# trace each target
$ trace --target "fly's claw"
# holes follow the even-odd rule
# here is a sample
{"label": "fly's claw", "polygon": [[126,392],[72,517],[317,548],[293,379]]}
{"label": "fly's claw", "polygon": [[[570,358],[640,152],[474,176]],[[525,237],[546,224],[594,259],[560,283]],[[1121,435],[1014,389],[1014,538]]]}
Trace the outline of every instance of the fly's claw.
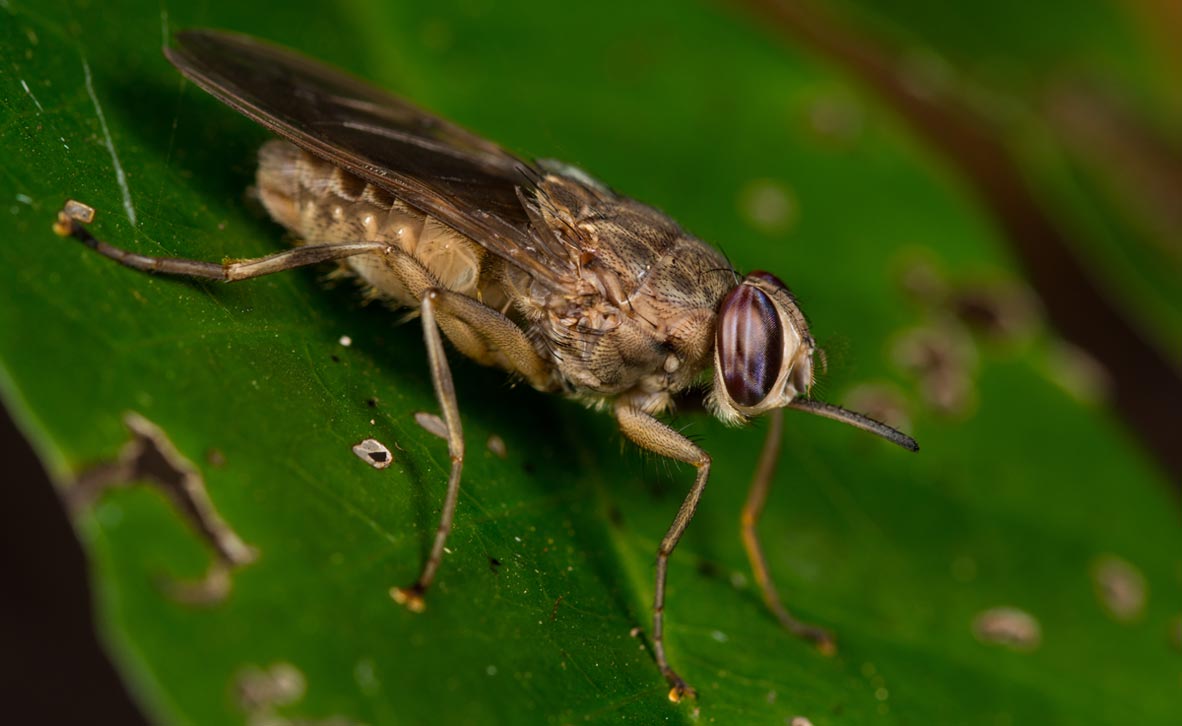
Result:
{"label": "fly's claw", "polygon": [[796,635],[812,643],[816,650],[821,654],[827,657],[834,657],[837,652],[837,643],[831,633],[824,629],[815,626],[805,625],[792,621],[792,625],[787,628]]}
{"label": "fly's claw", "polygon": [[814,644],[819,653],[827,657],[834,657],[837,653],[837,648],[836,641],[826,633],[825,636],[814,641]]}
{"label": "fly's claw", "polygon": [[74,221],[63,212],[59,212],[58,216],[52,228],[54,233],[62,237],[72,236]]}
{"label": "fly's claw", "polygon": [[53,226],[53,231],[60,236],[74,236],[79,224],[87,224],[93,221],[96,213],[94,208],[76,200],[70,199],[65,202]]}
{"label": "fly's claw", "polygon": [[404,606],[412,612],[419,613],[425,611],[425,601],[423,597],[423,590],[417,584],[410,587],[392,587],[389,592],[392,599],[397,603]]}
{"label": "fly's claw", "polygon": [[666,675],[666,679],[671,687],[667,698],[673,703],[679,703],[685,696],[692,700],[696,700],[697,696],[697,691],[690,686],[679,676],[674,672],[670,670]]}

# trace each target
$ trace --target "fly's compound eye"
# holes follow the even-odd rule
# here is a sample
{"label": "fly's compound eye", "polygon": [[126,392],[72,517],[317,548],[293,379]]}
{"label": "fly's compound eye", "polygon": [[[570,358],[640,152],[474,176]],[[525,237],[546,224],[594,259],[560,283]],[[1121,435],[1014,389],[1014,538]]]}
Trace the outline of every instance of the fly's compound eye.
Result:
{"label": "fly's compound eye", "polygon": [[783,360],[783,332],[779,315],[770,297],[762,291],[748,284],[741,284],[727,294],[720,307],[716,337],[718,363],[726,391],[731,400],[740,406],[748,408],[755,407],[769,396],[780,374]]}
{"label": "fly's compound eye", "polygon": [[751,272],[746,278],[750,280],[760,280],[769,284],[779,290],[783,290],[787,291],[787,286],[776,276],[769,272],[757,270]]}

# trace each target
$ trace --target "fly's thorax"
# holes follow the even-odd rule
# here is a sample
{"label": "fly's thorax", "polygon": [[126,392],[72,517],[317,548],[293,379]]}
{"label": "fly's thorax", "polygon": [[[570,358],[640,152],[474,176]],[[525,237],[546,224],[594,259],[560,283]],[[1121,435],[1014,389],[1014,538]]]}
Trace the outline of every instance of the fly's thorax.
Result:
{"label": "fly's thorax", "polygon": [[538,326],[547,330],[548,346],[556,363],[555,368],[566,389],[580,399],[601,402],[623,396],[634,402],[635,407],[654,414],[664,411],[677,394],[697,384],[710,361],[710,340],[713,329],[713,312],[700,310],[672,322],[676,327],[660,331],[630,315],[594,314],[587,310],[582,317],[561,319]]}
{"label": "fly's thorax", "polygon": [[[387,242],[412,255],[428,268],[442,287],[468,295],[475,295],[480,285],[484,250],[476,243],[435,219],[408,206],[387,192],[332,164],[301,150],[288,142],[276,140],[267,143],[260,149],[257,179],[258,196],[270,215],[304,243],[345,243],[363,241]],[[373,288],[375,295],[409,307],[419,303],[405,289],[393,272],[390,263],[380,253],[351,257],[346,264]]]}
{"label": "fly's thorax", "polygon": [[561,179],[543,184],[550,206],[543,211],[555,234],[576,237],[579,261],[569,294],[550,301],[547,336],[560,362],[559,369],[579,392],[587,395],[632,396],[648,401],[643,408],[662,409],[672,395],[695,384],[711,362],[715,312],[735,273],[719,252],[685,233],[664,214],[632,200],[611,195],[602,189],[569,184],[559,187]]}
{"label": "fly's thorax", "polygon": [[813,355],[816,349],[804,317],[790,291],[779,279],[767,272],[757,271],[748,275],[724,297],[719,308],[715,334],[713,386],[707,402],[714,413],[725,422],[734,424],[773,409],[785,406],[799,395],[807,393],[813,382]]}

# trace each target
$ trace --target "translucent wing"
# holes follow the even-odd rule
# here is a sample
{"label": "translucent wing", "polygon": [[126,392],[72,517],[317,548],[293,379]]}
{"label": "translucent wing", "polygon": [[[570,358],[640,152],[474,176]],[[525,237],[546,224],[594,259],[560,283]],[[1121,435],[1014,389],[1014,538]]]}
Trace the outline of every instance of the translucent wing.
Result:
{"label": "translucent wing", "polygon": [[355,78],[293,52],[241,35],[209,30],[190,30],[176,34],[177,47],[164,49],[165,55],[186,77],[223,102],[299,146],[387,190],[406,203],[442,221],[551,287],[558,288],[560,277],[572,267],[571,256],[545,229],[536,229],[538,193],[535,183],[544,172],[488,141]]}

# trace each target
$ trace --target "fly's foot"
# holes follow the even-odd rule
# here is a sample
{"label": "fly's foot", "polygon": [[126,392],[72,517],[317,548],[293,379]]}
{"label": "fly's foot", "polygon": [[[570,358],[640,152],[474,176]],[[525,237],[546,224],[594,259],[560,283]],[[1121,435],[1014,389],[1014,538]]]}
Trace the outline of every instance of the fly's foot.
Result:
{"label": "fly's foot", "polygon": [[683,697],[688,697],[691,699],[697,699],[697,691],[690,686],[675,672],[671,669],[664,669],[664,676],[671,687],[668,696],[669,700],[673,703],[679,703]]}
{"label": "fly's foot", "polygon": [[390,595],[395,602],[406,607],[410,612],[420,613],[425,610],[425,602],[423,596],[425,589],[417,583],[409,587],[392,587],[390,590]]}
{"label": "fly's foot", "polygon": [[801,623],[797,621],[791,621],[791,625],[784,623],[785,627],[796,636],[806,640],[813,644],[817,651],[826,656],[833,657],[837,652],[837,647],[835,639],[828,631],[818,627]]}
{"label": "fly's foot", "polygon": [[819,636],[811,640],[817,650],[823,655],[830,657],[836,656],[837,648],[836,642],[831,635],[825,631],[819,631]]}
{"label": "fly's foot", "polygon": [[826,656],[834,656],[837,652],[836,640],[830,632],[820,627],[801,622],[791,616],[781,606],[772,608],[781,625],[790,633],[813,644],[817,651]]}

